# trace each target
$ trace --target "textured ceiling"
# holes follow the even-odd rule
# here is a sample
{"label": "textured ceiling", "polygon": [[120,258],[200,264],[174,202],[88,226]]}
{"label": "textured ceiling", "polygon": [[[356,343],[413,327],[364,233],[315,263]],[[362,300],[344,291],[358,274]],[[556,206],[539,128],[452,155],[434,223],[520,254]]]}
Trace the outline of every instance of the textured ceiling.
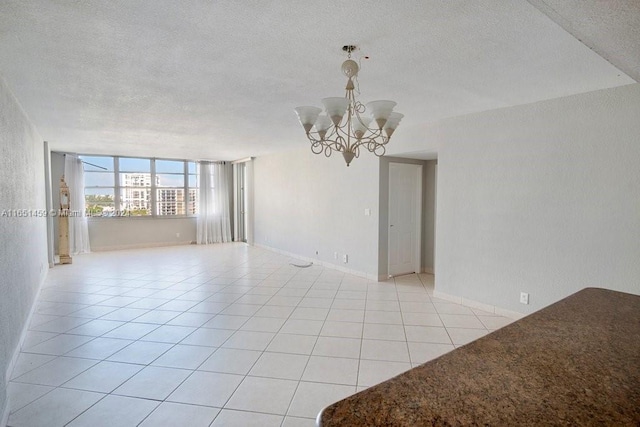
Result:
{"label": "textured ceiling", "polygon": [[409,0],[384,4],[378,1],[201,1],[179,2],[171,0],[54,1],[4,0],[0,4],[0,72],[44,138],[49,141],[53,149],[94,154],[112,154],[201,159],[236,159],[306,146],[306,139],[293,111],[294,106],[319,104],[322,97],[343,95],[345,80],[340,71],[343,44],[356,44],[362,48],[354,55],[363,60],[360,78],[361,100],[394,99],[405,118],[393,138],[399,143],[420,141],[425,125],[444,118],[633,83],[632,79],[577,39],[526,0],[503,1]]}
{"label": "textured ceiling", "polygon": [[640,82],[640,0],[608,0],[604,1],[590,0],[527,0],[583,43],[638,82]]}

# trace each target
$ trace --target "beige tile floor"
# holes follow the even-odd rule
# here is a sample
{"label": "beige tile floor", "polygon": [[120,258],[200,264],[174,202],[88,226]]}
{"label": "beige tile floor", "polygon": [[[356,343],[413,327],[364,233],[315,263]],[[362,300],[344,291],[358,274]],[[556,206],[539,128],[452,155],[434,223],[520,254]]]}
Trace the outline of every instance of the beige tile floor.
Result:
{"label": "beige tile floor", "polygon": [[509,323],[508,319],[433,298],[433,276],[424,274],[403,276],[384,283],[372,282],[324,267],[299,268],[289,265],[290,258],[242,244],[203,245],[97,253],[74,257],[74,264],[52,268],[43,288],[8,389],[11,405],[10,426],[262,426],[312,426],[320,408],[436,357]]}

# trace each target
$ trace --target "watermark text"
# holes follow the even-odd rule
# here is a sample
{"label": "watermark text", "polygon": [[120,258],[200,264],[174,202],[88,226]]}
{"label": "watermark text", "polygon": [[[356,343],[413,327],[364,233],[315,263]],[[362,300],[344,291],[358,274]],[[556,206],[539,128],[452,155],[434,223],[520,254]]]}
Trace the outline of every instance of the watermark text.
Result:
{"label": "watermark text", "polygon": [[47,217],[124,217],[133,216],[130,210],[106,210],[99,212],[97,211],[85,210],[51,209],[53,210],[40,209],[2,209],[0,212],[0,218],[14,218]]}

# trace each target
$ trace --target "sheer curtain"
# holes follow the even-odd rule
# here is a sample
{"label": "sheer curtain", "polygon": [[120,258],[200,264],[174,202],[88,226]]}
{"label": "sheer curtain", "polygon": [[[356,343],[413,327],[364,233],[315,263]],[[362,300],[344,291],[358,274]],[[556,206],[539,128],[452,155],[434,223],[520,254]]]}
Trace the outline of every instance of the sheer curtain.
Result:
{"label": "sheer curtain", "polygon": [[69,217],[69,248],[71,254],[90,253],[90,247],[87,218],[85,214],[84,183],[84,171],[82,162],[79,158],[69,155],[65,155],[64,175],[66,183],[69,188],[70,200],[70,210],[75,213]]}
{"label": "sheer curtain", "polygon": [[231,182],[230,178],[231,164],[208,162],[200,162],[199,167],[199,210],[197,220],[197,244],[204,244],[226,242],[232,241],[230,214]]}
{"label": "sheer curtain", "polygon": [[247,225],[246,230],[246,242],[250,245],[254,245],[254,162],[253,159],[246,163],[246,179],[245,184],[246,200],[246,204],[245,208],[247,213],[246,216]]}

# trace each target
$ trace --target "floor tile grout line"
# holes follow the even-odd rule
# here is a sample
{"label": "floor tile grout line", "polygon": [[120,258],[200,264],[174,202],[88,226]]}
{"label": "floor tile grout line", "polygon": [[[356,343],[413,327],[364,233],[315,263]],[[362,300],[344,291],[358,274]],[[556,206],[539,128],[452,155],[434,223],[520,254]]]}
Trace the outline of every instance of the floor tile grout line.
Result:
{"label": "floor tile grout line", "polygon": [[[411,353],[409,345],[409,342],[406,330],[405,321],[401,310],[401,318],[403,331],[405,339],[405,344],[410,366],[413,362],[413,361],[411,357]],[[397,282],[394,277],[395,290],[398,298],[399,301],[399,295],[397,286]],[[399,304],[401,309],[403,308],[402,307],[399,302]]]}
{"label": "floor tile grout line", "polygon": [[357,366],[356,377],[356,386],[356,392],[360,386],[360,381],[362,354],[362,349],[364,341],[364,337],[366,324],[366,319],[368,295],[368,285],[367,290],[365,295],[364,306],[364,310],[362,320],[362,327],[360,341],[360,348]]}
{"label": "floor tile grout line", "polygon": [[[310,361],[323,329],[330,312],[330,307],[326,315],[320,330],[317,335],[313,346],[310,353],[307,358],[306,362],[299,379],[295,389],[292,395],[286,410],[285,413],[285,417],[281,423],[281,427],[284,423],[287,415],[291,409],[291,405],[292,405],[295,398],[301,382],[305,372],[309,365]],[[336,292],[332,300],[331,308],[338,292]],[[304,295],[308,294],[313,285],[309,289]],[[313,284],[317,283],[317,279]]]}
{"label": "floor tile grout line", "polygon": [[[10,410],[10,415],[19,411],[20,410],[42,398],[57,389],[57,387],[51,386],[45,386],[47,387],[51,387],[51,390],[48,391],[41,396],[26,404],[21,407],[16,409],[12,408]],[[26,384],[24,383],[19,383],[22,384]],[[10,383],[12,382],[14,381],[10,381]],[[32,385],[34,384],[30,384],[28,385]]]}

